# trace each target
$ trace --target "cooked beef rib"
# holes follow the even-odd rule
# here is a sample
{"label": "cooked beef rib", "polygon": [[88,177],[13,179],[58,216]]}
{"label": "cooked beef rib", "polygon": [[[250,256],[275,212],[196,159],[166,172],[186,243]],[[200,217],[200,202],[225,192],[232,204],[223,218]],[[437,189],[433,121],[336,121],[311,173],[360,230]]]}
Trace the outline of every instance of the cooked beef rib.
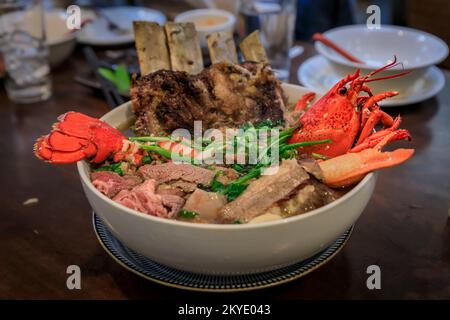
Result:
{"label": "cooked beef rib", "polygon": [[134,77],[131,92],[131,98],[134,112],[136,116],[135,129],[137,135],[164,135],[171,134],[173,130],[181,128],[189,129],[192,133],[195,120],[202,120],[203,130],[214,128],[235,128],[247,122],[256,123],[268,119],[275,121],[282,121],[285,103],[280,84],[271,69],[266,65],[250,62],[245,62],[239,65],[223,62],[210,66],[197,75],[190,75],[184,72],[165,70],[160,70],[140,78]]}

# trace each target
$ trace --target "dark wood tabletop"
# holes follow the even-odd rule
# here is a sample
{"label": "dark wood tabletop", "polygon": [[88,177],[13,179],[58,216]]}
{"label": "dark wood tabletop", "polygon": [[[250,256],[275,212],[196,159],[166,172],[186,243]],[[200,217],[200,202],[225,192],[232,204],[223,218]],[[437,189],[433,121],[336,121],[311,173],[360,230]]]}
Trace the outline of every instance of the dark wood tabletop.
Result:
{"label": "dark wood tabletop", "polygon": [[[8,100],[4,88],[0,89],[1,176],[0,243],[0,298],[23,299],[139,299],[175,300],[182,302],[187,298],[202,301],[221,301],[223,294],[198,293],[169,288],[143,279],[119,266],[99,245],[92,227],[92,211],[83,193],[75,165],[48,165],[34,158],[32,150],[35,139],[48,131],[58,115],[73,109],[98,118],[109,110],[101,95],[74,82],[73,77],[86,67],[79,50],[74,57],[52,72],[54,90],[52,98],[45,102],[27,105],[16,104]],[[274,288],[231,295],[237,299],[255,298],[268,299],[356,299],[450,298],[450,224],[448,216],[450,189],[450,72],[444,70],[447,83],[444,89],[435,97],[418,104],[386,109],[391,115],[403,115],[403,127],[411,131],[413,138],[411,146],[417,150],[413,158],[401,166],[384,170],[380,174],[373,197],[357,223],[350,239],[343,249],[332,261],[303,278]],[[66,286],[66,267],[77,264],[82,269],[81,290],[68,290]],[[381,269],[381,290],[369,290],[366,285],[367,276],[366,270],[369,265],[378,265]],[[297,83],[296,70],[303,61],[315,53],[311,44],[305,44],[305,53],[293,61],[291,82]],[[23,201],[34,197],[40,199],[36,205],[24,206]]]}

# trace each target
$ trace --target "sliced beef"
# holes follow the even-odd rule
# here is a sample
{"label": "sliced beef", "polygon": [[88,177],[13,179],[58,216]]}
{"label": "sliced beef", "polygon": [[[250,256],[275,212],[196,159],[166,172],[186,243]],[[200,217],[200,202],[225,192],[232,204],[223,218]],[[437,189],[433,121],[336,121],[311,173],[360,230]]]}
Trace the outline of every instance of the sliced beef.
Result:
{"label": "sliced beef", "polygon": [[284,160],[281,164],[277,173],[270,175],[266,175],[251,183],[245,191],[235,200],[229,203],[222,208],[219,214],[219,220],[224,223],[231,223],[237,220],[243,223],[246,223],[255,217],[262,214],[270,208],[275,203],[286,198],[300,185],[310,178],[305,170],[299,165],[295,159],[291,160]]}
{"label": "sliced beef", "polygon": [[156,193],[156,181],[152,179],[147,179],[141,184],[135,187],[131,190],[121,190],[113,199],[113,200],[127,207],[138,211],[144,213],[163,218],[173,218],[176,213],[181,209],[185,202],[183,198],[175,195],[162,195]]}
{"label": "sliced beef", "polygon": [[164,184],[160,184],[162,185],[158,185],[156,193],[162,195],[175,195],[180,197],[184,197],[185,196],[185,192],[178,188],[170,185]]}
{"label": "sliced beef", "polygon": [[192,193],[197,187],[197,183],[193,182],[189,182],[181,180],[174,180],[176,181],[171,181],[166,184],[170,186],[170,187],[175,188],[185,193]]}
{"label": "sliced beef", "polygon": [[212,223],[216,221],[219,211],[226,203],[225,197],[217,193],[213,192],[208,192],[200,189],[196,189],[189,197],[184,206],[184,209],[198,213],[199,217],[202,221]]}
{"label": "sliced beef", "polygon": [[185,199],[179,196],[175,195],[161,195],[163,205],[168,209],[168,218],[174,218],[175,216],[181,209],[185,203]]}
{"label": "sliced beef", "polygon": [[127,190],[132,188],[142,182],[142,180],[139,176],[131,175],[120,176],[120,175],[114,172],[108,171],[100,171],[96,172],[91,172],[91,180],[93,184],[97,189],[111,199],[113,197],[122,190]]}
{"label": "sliced beef", "polygon": [[269,208],[266,213],[279,215],[282,217],[288,217],[298,215],[321,207],[339,198],[344,192],[332,189],[312,177],[310,179],[301,184],[293,194],[289,198],[280,200]]}
{"label": "sliced beef", "polygon": [[201,120],[203,129],[237,127],[248,122],[255,123],[268,119],[276,121],[283,120],[285,101],[279,81],[268,66],[249,62],[239,65],[222,62],[211,66],[197,75],[191,75],[179,71],[161,70],[139,78],[133,78],[131,93],[132,106],[136,117],[135,127],[137,135],[162,135],[171,134],[175,129],[184,128],[193,131],[194,120]]}
{"label": "sliced beef", "polygon": [[156,180],[158,184],[179,180],[200,185],[206,186],[210,185],[214,177],[214,172],[210,170],[188,164],[176,164],[172,162],[156,165],[145,165],[139,168],[138,172],[146,179],[152,179]]}

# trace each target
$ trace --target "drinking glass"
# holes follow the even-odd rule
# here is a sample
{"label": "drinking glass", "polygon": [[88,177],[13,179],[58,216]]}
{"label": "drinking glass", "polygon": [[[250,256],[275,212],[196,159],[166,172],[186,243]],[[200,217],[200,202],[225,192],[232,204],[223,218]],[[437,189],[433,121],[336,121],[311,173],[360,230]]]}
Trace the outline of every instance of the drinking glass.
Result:
{"label": "drinking glass", "polygon": [[280,80],[285,81],[289,78],[290,62],[289,51],[292,46],[295,26],[297,4],[297,0],[242,0],[239,11],[240,15],[240,22],[239,29],[240,37],[243,38],[254,30],[259,29],[262,42],[265,48],[270,64]]}
{"label": "drinking glass", "polygon": [[6,71],[5,80],[5,85],[8,96],[11,100],[22,103],[29,103],[41,101],[48,99],[51,95],[51,89],[50,68],[48,62],[48,49],[46,45],[46,38],[43,5],[42,0],[4,0],[0,2],[0,52],[3,56]]}

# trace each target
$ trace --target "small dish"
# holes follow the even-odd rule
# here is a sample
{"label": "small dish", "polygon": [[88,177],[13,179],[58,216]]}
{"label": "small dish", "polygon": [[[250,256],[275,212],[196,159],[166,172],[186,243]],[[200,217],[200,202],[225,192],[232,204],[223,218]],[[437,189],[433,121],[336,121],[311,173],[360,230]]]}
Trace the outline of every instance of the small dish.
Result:
{"label": "small dish", "polygon": [[116,33],[108,29],[108,25],[105,18],[96,16],[94,12],[90,11],[86,11],[84,14],[83,19],[92,19],[93,21],[85,25],[78,33],[78,41],[81,43],[94,46],[112,46],[128,44],[134,41],[132,22],[135,20],[140,20],[153,21],[163,25],[166,21],[166,17],[162,12],[143,7],[119,6],[120,7],[102,8],[102,15],[106,16],[111,20],[118,24],[121,29],[129,30],[129,32],[123,33]]}
{"label": "small dish", "polygon": [[[389,80],[370,83],[370,86],[374,92],[380,92],[394,89],[400,92],[398,96],[387,99],[380,102],[381,107],[390,107],[406,105],[420,102],[432,97],[441,91],[445,84],[445,78],[442,72],[439,68],[433,66],[426,69],[423,75],[414,81],[406,83],[405,86],[398,86],[398,82],[391,85],[394,80]],[[343,78],[346,74],[342,72],[340,73],[335,70],[330,62],[324,56],[316,55],[306,60],[299,68],[297,72],[298,80],[306,87],[316,92],[324,93],[330,89],[336,82]]]}
{"label": "small dish", "polygon": [[282,268],[266,272],[245,275],[219,276],[209,275],[187,272],[162,265],[133,251],[127,247],[111,233],[105,225],[97,215],[93,212],[93,227],[99,242],[103,248],[118,264],[141,277],[159,284],[186,290],[216,292],[226,292],[247,291],[266,288],[278,285],[292,281],[302,277],[319,268],[331,260],[344,246],[350,237],[353,229],[352,227],[339,236],[334,243],[327,248],[313,256],[307,259]]}
{"label": "small dish", "polygon": [[235,16],[226,10],[216,9],[208,8],[210,9],[199,9],[187,11],[180,14],[175,17],[175,22],[193,22],[199,35],[200,39],[200,43],[203,48],[207,47],[206,35],[216,32],[228,32],[232,35],[236,21]]}

